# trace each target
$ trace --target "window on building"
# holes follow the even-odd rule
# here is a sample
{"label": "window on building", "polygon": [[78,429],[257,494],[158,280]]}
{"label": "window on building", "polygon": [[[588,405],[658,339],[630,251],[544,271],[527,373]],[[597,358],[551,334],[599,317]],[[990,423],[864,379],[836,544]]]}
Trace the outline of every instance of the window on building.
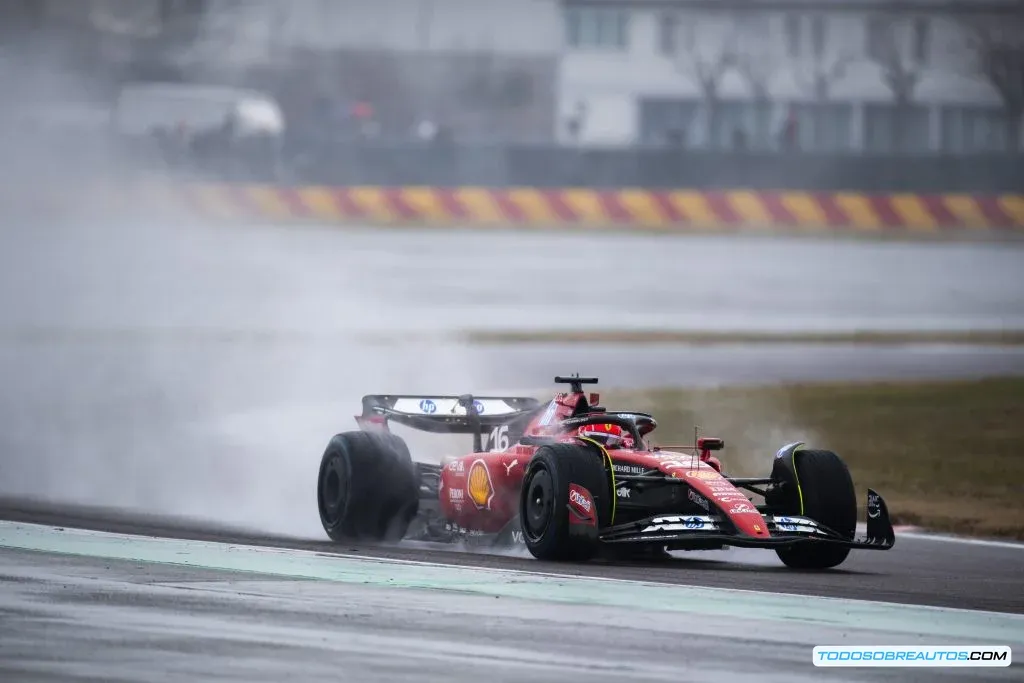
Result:
{"label": "window on building", "polygon": [[677,39],[680,23],[678,15],[671,13],[665,13],[660,17],[659,30],[659,51],[665,55],[675,55],[678,49]]}
{"label": "window on building", "polygon": [[785,18],[785,35],[788,53],[791,58],[796,58],[800,57],[801,51],[801,17],[797,15],[787,15]]}
{"label": "window on building", "polygon": [[928,151],[930,147],[929,122],[928,108],[919,104],[913,104],[900,107],[890,103],[873,103],[865,105],[864,114],[864,137],[866,150],[871,152],[888,153],[919,153]]}
{"label": "window on building", "polygon": [[657,145],[669,145],[675,147],[693,147],[700,143],[699,131],[695,129],[701,106],[700,101],[653,98],[644,98],[639,101],[640,127],[639,131],[642,143]]}
{"label": "window on building", "polygon": [[625,49],[628,45],[629,11],[611,8],[588,8],[568,8],[565,15],[567,43],[572,47],[583,48]]}
{"label": "window on building", "polygon": [[913,27],[913,56],[915,61],[919,64],[927,64],[930,44],[930,25],[927,19],[923,17],[919,17],[914,20]]}
{"label": "window on building", "polygon": [[894,37],[892,29],[892,18],[875,15],[867,18],[865,35],[866,39],[865,51],[868,58],[879,61],[884,61],[889,57],[891,50],[895,47],[893,43]]}
{"label": "window on building", "polygon": [[811,18],[811,30],[812,50],[815,57],[820,58],[823,56],[827,37],[827,24],[824,16],[818,15]]}
{"label": "window on building", "polygon": [[791,110],[795,118],[797,146],[801,150],[817,152],[831,152],[850,151],[853,146],[853,105],[848,103],[832,102],[794,104]]}
{"label": "window on building", "polygon": [[770,16],[766,13],[749,10],[741,13],[736,17],[735,22],[737,27],[744,36],[755,36],[765,40],[771,35],[771,27]]}
{"label": "window on building", "polygon": [[1006,151],[1008,147],[1007,132],[1007,122],[1005,110],[998,108],[971,106],[945,106],[940,109],[940,146],[942,151],[960,153],[995,152]]}

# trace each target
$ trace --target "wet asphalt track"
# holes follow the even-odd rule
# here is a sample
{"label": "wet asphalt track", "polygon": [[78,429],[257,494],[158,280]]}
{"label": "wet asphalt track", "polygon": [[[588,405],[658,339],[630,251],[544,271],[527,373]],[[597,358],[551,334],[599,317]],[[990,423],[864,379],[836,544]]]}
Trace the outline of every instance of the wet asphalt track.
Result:
{"label": "wet asphalt track", "polygon": [[190,222],[109,224],[63,223],[43,225],[5,222],[0,214],[0,327],[55,326],[66,329],[92,328],[257,330],[269,332],[446,330],[464,328],[525,330],[562,328],[791,331],[1024,329],[1024,240],[960,242],[856,240],[766,236],[697,236],[420,230],[372,230],[260,225],[210,228]]}
{"label": "wet asphalt track", "polygon": [[[725,616],[693,616],[638,606],[634,609],[585,604],[546,605],[540,602],[482,594],[392,588],[137,563],[10,551],[0,554],[0,679],[14,683],[94,681],[320,681],[387,682],[399,680],[477,683],[481,680],[503,682],[735,681],[739,682],[1019,680],[1020,664],[1002,669],[817,669],[810,664],[813,644],[879,644],[895,638],[883,625],[859,624],[856,632],[829,624],[828,614],[809,632],[805,624]],[[932,644],[927,637],[904,634],[896,637],[901,644]],[[1008,634],[1004,641],[1019,646],[1021,634]],[[960,639],[960,645],[985,639],[977,637]]]}
{"label": "wet asphalt track", "polygon": [[[630,327],[721,330],[989,329],[1024,328],[1024,247],[1020,244],[910,244],[762,238],[682,238],[373,232],[255,227],[247,231],[133,226],[35,226],[30,232],[5,225],[0,233],[0,484],[0,518],[331,550],[308,519],[311,461],[337,426],[350,426],[352,409],[360,394],[375,391],[537,390],[556,372],[595,373],[613,386],[639,386],[652,382],[709,384],[831,378],[1021,375],[1024,357],[1019,349],[928,347],[703,347],[467,349],[453,344],[420,342],[368,348],[344,337],[352,332],[475,328]],[[144,611],[148,569],[111,562],[46,561],[51,585],[38,588],[31,607],[7,605],[2,628],[18,631],[18,657],[46,659],[47,643],[69,648],[80,667],[25,677],[10,680],[66,680],[73,673],[103,676],[113,660],[140,679],[150,652],[184,680],[207,667],[210,677],[275,680],[304,666],[310,678],[324,677],[346,661],[359,681],[412,675],[449,680],[503,680],[477,660],[427,655],[389,665],[375,648],[310,657],[310,633],[275,647],[257,637],[240,644],[228,636],[248,623],[281,625],[274,601],[306,600],[289,618],[343,634],[366,629],[400,630],[392,649],[440,620],[458,641],[482,645],[473,623],[427,608],[418,612],[375,601],[372,608],[348,603],[353,626],[339,626],[330,589],[292,582],[261,583],[236,612],[208,599],[172,601],[159,611],[178,631],[121,639],[111,622],[90,635],[88,603],[120,594]],[[1021,550],[903,538],[890,553],[859,553],[838,573],[798,574],[780,569],[771,554],[745,551],[692,554],[658,565],[590,565],[569,570],[585,574],[1023,613]],[[806,653],[770,653],[755,634],[746,633],[756,666],[736,659],[727,627],[713,624],[680,632],[696,678],[782,680],[823,673],[800,661]],[[534,630],[522,615],[495,615],[493,636],[526,653],[560,637],[589,657],[613,643],[639,657],[669,646],[643,633],[593,627],[593,615],[570,614],[570,628]],[[346,552],[461,564],[541,569],[532,559],[414,547],[379,549],[345,547]],[[550,659],[539,670],[505,670],[510,680],[563,680],[572,674]],[[278,536],[262,537],[217,528],[243,519]],[[39,568],[38,558],[0,552],[4,567]],[[114,505],[127,511],[110,515],[66,507],[68,502]],[[906,671],[849,675],[850,680],[912,680]],[[184,527],[160,517],[140,523],[142,510],[199,519]],[[184,569],[168,581],[225,580]],[[124,585],[99,590],[82,582],[84,574]],[[23,498],[40,496],[58,503],[30,506]]]}
{"label": "wet asphalt track", "polygon": [[140,516],[93,508],[8,500],[0,502],[0,519],[95,529],[113,532],[262,545],[462,565],[518,569],[727,588],[757,590],[1024,614],[1024,593],[1021,589],[1024,570],[1024,544],[974,545],[919,537],[898,537],[896,546],[889,551],[855,551],[839,570],[825,572],[794,572],[783,567],[772,552],[748,549],[675,553],[672,560],[652,562],[596,562],[575,567],[537,561],[520,548],[467,551],[438,544],[406,543],[393,547],[338,545],[325,540],[308,540],[240,531],[206,523],[155,516]]}
{"label": "wet asphalt track", "polygon": [[[1021,663],[1007,669],[816,669],[809,663],[813,645],[914,645],[989,643],[994,637],[970,630],[967,614],[936,611],[934,629],[965,634],[953,639],[914,635],[883,620],[843,628],[841,615],[815,611],[818,619],[766,620],[757,608],[738,607],[745,616],[690,616],[637,603],[633,608],[604,606],[576,600],[561,605],[476,591],[443,591],[308,579],[196,567],[3,549],[0,558],[0,679],[13,682],[242,680],[467,681],[563,681],[568,678],[598,681],[902,681],[1019,680]],[[783,569],[754,551],[700,553],[659,563],[556,565],[524,558],[439,551],[422,547],[381,549],[248,536],[197,526],[41,506],[26,508],[5,503],[0,517],[159,536],[201,539],[426,562],[764,591],[987,609],[1020,615],[1024,610],[1019,579],[1024,547],[969,546],[934,540],[901,538],[892,552],[857,554],[839,571],[804,574]],[[995,639],[1014,648],[1019,659],[1024,636],[1024,621],[1015,621]],[[745,595],[719,597],[744,603]],[[608,592],[628,589],[611,583]]]}

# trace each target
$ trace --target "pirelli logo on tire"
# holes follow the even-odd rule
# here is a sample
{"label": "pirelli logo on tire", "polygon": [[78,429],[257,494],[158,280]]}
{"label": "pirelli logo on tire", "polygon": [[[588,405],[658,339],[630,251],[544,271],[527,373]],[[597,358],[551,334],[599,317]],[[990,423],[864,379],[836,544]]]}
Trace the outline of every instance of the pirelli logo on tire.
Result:
{"label": "pirelli logo on tire", "polygon": [[488,467],[483,460],[479,459],[473,462],[469,469],[466,486],[468,495],[474,504],[480,509],[488,509],[494,496],[494,489]]}

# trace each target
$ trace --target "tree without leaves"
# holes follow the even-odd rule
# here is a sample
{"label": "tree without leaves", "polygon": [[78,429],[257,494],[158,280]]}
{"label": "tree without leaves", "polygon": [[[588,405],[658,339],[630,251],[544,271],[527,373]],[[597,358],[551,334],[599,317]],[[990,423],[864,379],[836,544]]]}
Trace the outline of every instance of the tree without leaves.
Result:
{"label": "tree without leaves", "polygon": [[977,20],[965,25],[965,42],[971,58],[971,72],[988,82],[1000,96],[1007,116],[1006,124],[1007,141],[1010,149],[1016,151],[1020,149],[1021,135],[1021,119],[1024,114],[1024,19],[1016,16]]}
{"label": "tree without leaves", "polygon": [[900,49],[905,45],[910,45],[911,41],[901,41],[900,37],[907,37],[898,29],[906,27],[895,17],[886,17],[884,23],[878,22],[868,28],[874,31],[873,45],[868,57],[880,67],[882,79],[890,91],[896,106],[894,125],[894,140],[897,146],[905,141],[911,102],[916,88],[922,76],[922,64],[910,49]]}
{"label": "tree without leaves", "polygon": [[908,104],[912,101],[915,89],[921,77],[921,64],[915,60],[905,56],[901,48],[898,33],[894,25],[891,23],[878,27],[879,32],[875,48],[870,56],[873,61],[881,68],[883,80],[892,93],[894,99],[898,105]]}
{"label": "tree without leaves", "polygon": [[794,67],[794,77],[799,88],[808,93],[817,101],[827,101],[831,95],[833,85],[845,75],[846,69],[855,60],[851,51],[844,51],[830,56],[817,58],[801,63]]}
{"label": "tree without leaves", "polygon": [[771,99],[771,84],[780,71],[784,60],[781,45],[770,33],[767,21],[756,21],[742,23],[736,30],[736,46],[734,64],[737,71],[747,84],[756,99],[763,102]]}
{"label": "tree without leaves", "polygon": [[721,40],[713,42],[710,46],[701,44],[696,38],[699,33],[693,21],[676,27],[674,33],[674,64],[677,70],[692,81],[701,92],[705,108],[709,133],[713,136],[716,129],[718,114],[719,92],[722,79],[736,64],[736,33],[727,33]]}
{"label": "tree without leaves", "polygon": [[701,49],[694,37],[694,27],[691,23],[687,28],[677,30],[676,44],[683,49],[677,49],[675,60],[676,68],[696,84],[705,98],[713,100],[718,98],[718,91],[722,79],[736,61],[735,40],[733,36],[726,37],[717,47],[710,50]]}

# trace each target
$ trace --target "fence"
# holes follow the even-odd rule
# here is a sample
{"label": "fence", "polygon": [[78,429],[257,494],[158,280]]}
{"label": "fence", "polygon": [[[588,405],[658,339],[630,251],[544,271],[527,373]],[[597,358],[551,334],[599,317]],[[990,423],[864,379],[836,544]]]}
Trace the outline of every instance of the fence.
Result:
{"label": "fence", "polygon": [[661,148],[593,149],[546,145],[431,145],[395,144],[327,145],[285,151],[291,181],[307,184],[354,185],[404,185],[516,187],[564,187],[729,190],[733,189],[886,192],[1017,192],[1024,188],[1024,155],[918,156],[716,152],[665,149]]}

